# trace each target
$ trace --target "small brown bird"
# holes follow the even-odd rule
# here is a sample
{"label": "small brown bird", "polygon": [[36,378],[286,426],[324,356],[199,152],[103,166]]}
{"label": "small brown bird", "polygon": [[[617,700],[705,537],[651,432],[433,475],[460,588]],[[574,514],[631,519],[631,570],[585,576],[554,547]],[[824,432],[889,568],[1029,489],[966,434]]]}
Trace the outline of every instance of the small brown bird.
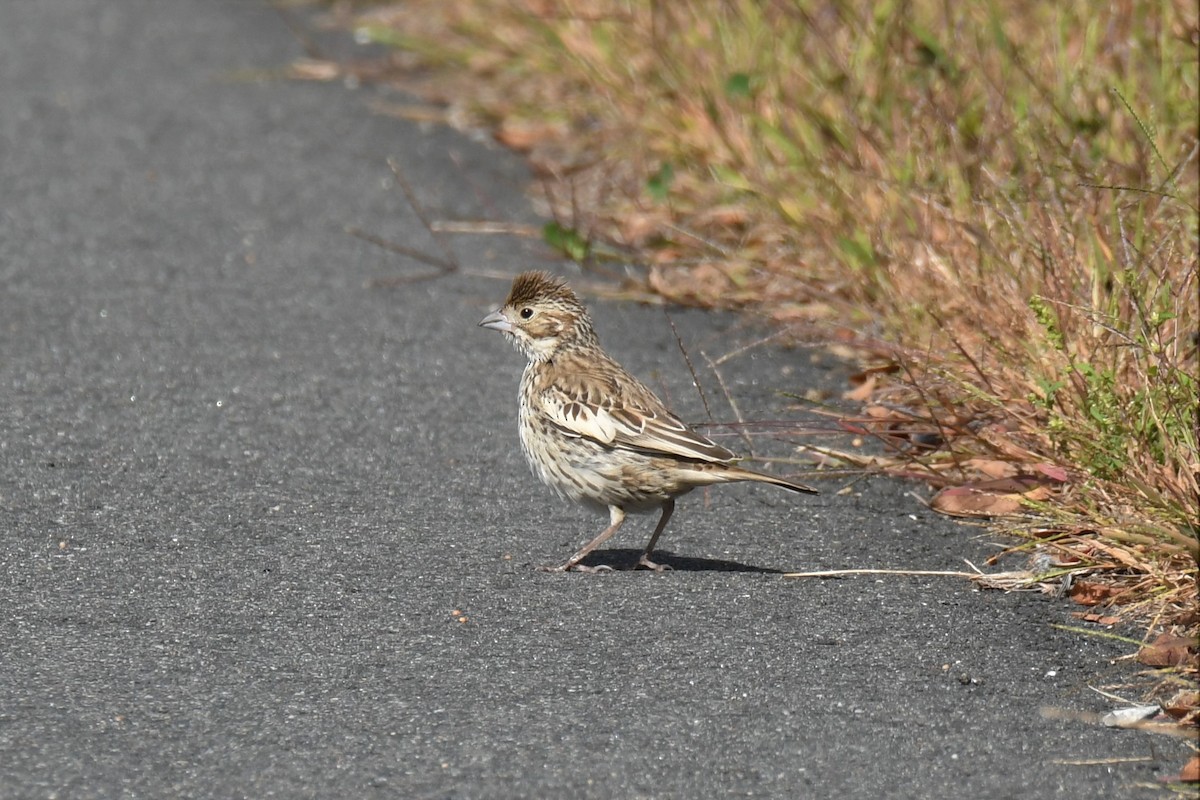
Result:
{"label": "small brown bird", "polygon": [[519,388],[519,433],[523,451],[535,475],[561,496],[610,514],[610,525],[554,571],[596,571],[579,564],[586,556],[616,533],[627,515],[661,509],[661,517],[637,565],[658,571],[665,568],[649,559],[674,510],[674,499],[698,487],[738,481],[757,481],[804,493],[818,493],[810,487],[736,466],[736,455],[693,430],[667,409],[660,399],[601,349],[589,315],[572,290],[563,281],[544,272],[525,272],[516,277],[503,307],[481,319],[479,326],[502,332],[528,359]]}

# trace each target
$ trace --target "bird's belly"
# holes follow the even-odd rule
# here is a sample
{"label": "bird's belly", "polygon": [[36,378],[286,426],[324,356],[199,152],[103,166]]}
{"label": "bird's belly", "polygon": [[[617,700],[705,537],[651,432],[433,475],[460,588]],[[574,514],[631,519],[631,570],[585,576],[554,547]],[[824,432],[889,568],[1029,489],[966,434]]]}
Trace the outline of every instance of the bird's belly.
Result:
{"label": "bird's belly", "polygon": [[560,496],[588,506],[602,509],[608,506],[617,506],[628,512],[636,513],[660,509],[663,502],[686,492],[691,487],[684,487],[656,462],[661,460],[637,452],[606,447],[588,439],[564,435],[556,429],[538,426],[534,423],[520,425],[522,448],[533,473]]}

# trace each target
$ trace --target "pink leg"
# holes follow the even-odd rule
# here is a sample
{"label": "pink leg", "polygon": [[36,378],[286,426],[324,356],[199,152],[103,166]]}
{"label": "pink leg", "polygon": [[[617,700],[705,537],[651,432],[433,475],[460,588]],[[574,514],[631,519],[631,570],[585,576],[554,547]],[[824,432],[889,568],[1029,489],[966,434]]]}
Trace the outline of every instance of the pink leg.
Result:
{"label": "pink leg", "polygon": [[611,567],[600,567],[592,568],[578,565],[587,555],[614,535],[621,526],[625,518],[625,512],[617,506],[610,506],[610,525],[560,566],[542,568],[548,571],[569,571],[573,570],[585,572],[611,571]]}
{"label": "pink leg", "polygon": [[650,560],[650,556],[659,538],[673,514],[674,506],[674,500],[668,500],[663,504],[660,518],[651,538],[639,560],[638,566],[657,571],[664,571],[670,568]]}

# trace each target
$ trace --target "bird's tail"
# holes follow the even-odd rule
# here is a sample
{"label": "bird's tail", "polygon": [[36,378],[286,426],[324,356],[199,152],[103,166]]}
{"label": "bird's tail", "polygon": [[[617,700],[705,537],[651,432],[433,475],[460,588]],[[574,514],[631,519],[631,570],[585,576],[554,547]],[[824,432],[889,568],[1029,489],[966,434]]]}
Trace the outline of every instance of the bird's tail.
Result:
{"label": "bird's tail", "polygon": [[764,473],[757,472],[736,466],[729,466],[726,479],[734,481],[746,480],[766,483],[782,487],[798,493],[813,494],[819,494],[819,491],[809,486]]}

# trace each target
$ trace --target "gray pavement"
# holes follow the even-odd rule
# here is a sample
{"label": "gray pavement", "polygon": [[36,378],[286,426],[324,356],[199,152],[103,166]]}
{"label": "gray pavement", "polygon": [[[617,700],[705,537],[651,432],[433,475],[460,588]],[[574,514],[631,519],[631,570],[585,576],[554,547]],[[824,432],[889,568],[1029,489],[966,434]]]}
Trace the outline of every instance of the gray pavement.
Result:
{"label": "gray pavement", "polygon": [[[304,52],[278,12],[256,0],[49,0],[0,6],[0,798],[171,797],[912,797],[1128,797],[1181,764],[1181,744],[1039,716],[1043,705],[1095,713],[1111,706],[1088,687],[1129,674],[1109,662],[1128,648],[1050,627],[1072,621],[1064,602],[981,591],[949,577],[789,581],[779,571],[855,567],[958,569],[995,551],[988,536],[929,514],[902,483],[825,481],[816,499],[744,485],[685,498],[661,546],[670,574],[546,575],[533,567],[562,560],[604,522],[552,498],[528,473],[517,447],[514,407],[520,356],[474,323],[504,296],[503,276],[532,265],[579,276],[535,243],[508,237],[458,237],[452,244],[465,272],[417,284],[387,283],[426,267],[343,233],[348,224],[425,251],[438,252],[384,163],[394,157],[432,217],[537,222],[522,192],[527,176],[517,157],[442,128],[427,129],[370,114],[365,101],[385,90],[261,79]],[[601,338],[631,369],[665,391],[686,418],[704,417],[660,311],[594,301]],[[840,387],[844,375],[807,352],[760,349],[727,364],[730,387],[750,416],[779,416],[777,388]],[[695,351],[724,352],[752,335],[730,319],[679,312],[680,332]],[[626,559],[644,543],[653,520],[636,517],[603,557]],[[1146,762],[1082,766],[1063,761],[1143,756]]]}

